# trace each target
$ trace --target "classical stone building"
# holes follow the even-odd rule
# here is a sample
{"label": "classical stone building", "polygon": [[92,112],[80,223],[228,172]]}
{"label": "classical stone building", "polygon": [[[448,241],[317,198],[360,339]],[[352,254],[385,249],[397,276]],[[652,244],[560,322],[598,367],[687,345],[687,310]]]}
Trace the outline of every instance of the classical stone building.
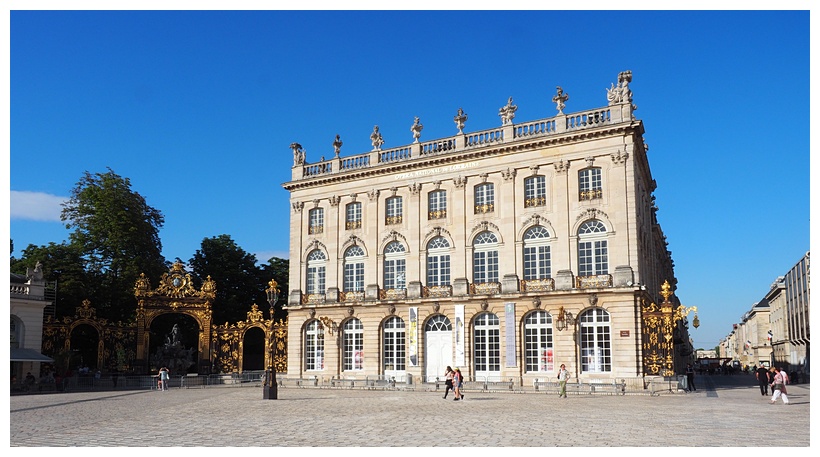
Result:
{"label": "classical stone building", "polygon": [[[676,281],[665,237],[657,220],[643,122],[634,117],[630,72],[624,72],[602,95],[602,107],[565,115],[568,96],[560,87],[552,98],[557,112],[551,117],[516,124],[512,97],[499,110],[500,126],[465,134],[467,114],[460,108],[455,115],[455,136],[422,142],[422,125],[417,117],[410,128],[413,143],[387,149],[377,125],[371,135],[372,151],[342,158],[342,139],[337,135],[332,158],[309,163],[302,145],[293,142],[292,180],[282,185],[291,195],[288,345],[288,376],[306,378],[390,378],[429,381],[443,376],[445,366],[460,367],[470,380],[515,380],[529,385],[536,378],[553,378],[562,362],[580,380],[633,378],[682,372],[681,361],[691,359],[686,313],[671,293]],[[645,308],[660,301],[662,285],[668,280],[666,307],[647,322]],[[643,331],[648,326],[670,332],[667,347],[662,334]]]}
{"label": "classical stone building", "polygon": [[41,353],[41,346],[43,335],[43,329],[44,309],[51,304],[51,300],[47,299],[46,292],[47,283],[43,276],[42,266],[39,262],[34,269],[29,268],[26,275],[11,274],[10,283],[10,349],[11,373],[20,383],[29,371],[35,378],[39,378],[41,363],[54,361]]}
{"label": "classical stone building", "polygon": [[810,255],[808,251],[784,276],[780,276],[773,282],[764,298],[753,306],[743,317],[739,324],[734,324],[731,333],[720,342],[722,355],[737,361],[743,365],[762,362],[767,365],[775,365],[808,377],[810,370]]}

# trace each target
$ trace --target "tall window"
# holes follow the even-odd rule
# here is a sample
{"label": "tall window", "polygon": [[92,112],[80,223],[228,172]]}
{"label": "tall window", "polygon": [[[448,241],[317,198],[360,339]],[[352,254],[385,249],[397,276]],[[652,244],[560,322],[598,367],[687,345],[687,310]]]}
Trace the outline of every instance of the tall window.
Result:
{"label": "tall window", "polygon": [[316,234],[323,233],[324,224],[323,209],[321,208],[315,208],[309,211],[309,234]]}
{"label": "tall window", "polygon": [[578,242],[579,276],[588,276],[604,274],[608,274],[608,251],[606,237],[606,228],[602,222],[598,220],[591,220],[584,223],[580,228],[578,232]]}
{"label": "tall window", "polygon": [[306,288],[308,294],[325,294],[325,279],[326,257],[324,253],[318,249],[311,252],[308,256],[307,263]]}
{"label": "tall window", "polygon": [[549,241],[549,232],[542,226],[534,226],[528,230],[524,235],[524,250],[523,254],[524,264],[524,280],[530,280],[545,279],[551,277],[551,257]]}
{"label": "tall window", "polygon": [[525,179],[525,196],[524,205],[525,207],[544,206],[546,205],[546,185],[544,176],[535,176]]}
{"label": "tall window", "polygon": [[485,283],[497,283],[499,278],[498,251],[498,241],[495,235],[488,230],[479,234],[474,241],[474,259],[473,282],[478,284]]}
{"label": "tall window", "polygon": [[402,243],[397,241],[393,241],[386,246],[384,252],[384,289],[406,289],[406,270],[405,249]]}
{"label": "tall window", "polygon": [[579,200],[588,200],[602,197],[602,187],[601,168],[595,167],[587,168],[579,171]]}
{"label": "tall window", "polygon": [[363,370],[363,325],[359,319],[353,318],[344,323],[343,330],[343,371]]}
{"label": "tall window", "polygon": [[494,210],[494,187],[492,183],[484,183],[475,187],[475,214],[493,212]]}
{"label": "tall window", "polygon": [[309,371],[324,370],[324,332],[319,320],[313,320],[305,327],[305,370]]}
{"label": "tall window", "polygon": [[385,224],[389,225],[394,224],[398,224],[402,222],[402,197],[391,197],[386,200],[386,217]]}
{"label": "tall window", "polygon": [[346,221],[345,226],[347,230],[361,228],[362,224],[362,204],[359,202],[354,202],[346,205]]}
{"label": "tall window", "polygon": [[428,242],[427,253],[427,287],[445,285],[450,285],[450,246],[448,241],[443,237],[437,237]]}
{"label": "tall window", "polygon": [[500,372],[500,324],[497,315],[490,313],[482,313],[476,317],[473,332],[474,340],[474,362],[476,377],[486,376]]}
{"label": "tall window", "polygon": [[612,371],[610,315],[606,311],[600,308],[596,308],[585,311],[579,318],[580,328],[581,370],[584,372],[608,372]]}
{"label": "tall window", "polygon": [[554,358],[553,337],[552,318],[550,314],[544,311],[535,311],[526,316],[524,328],[525,360],[525,368],[526,372],[549,372],[554,371]]}
{"label": "tall window", "polygon": [[406,352],[405,343],[405,324],[403,320],[394,316],[385,321],[383,332],[383,368],[385,372],[390,371],[401,371],[405,370],[405,356]]}
{"label": "tall window", "polygon": [[428,193],[428,219],[432,220],[435,219],[441,219],[446,217],[447,213],[446,190],[436,190]]}
{"label": "tall window", "polygon": [[345,251],[344,260],[344,277],[343,286],[345,292],[359,292],[364,290],[364,250],[359,246],[352,246]]}

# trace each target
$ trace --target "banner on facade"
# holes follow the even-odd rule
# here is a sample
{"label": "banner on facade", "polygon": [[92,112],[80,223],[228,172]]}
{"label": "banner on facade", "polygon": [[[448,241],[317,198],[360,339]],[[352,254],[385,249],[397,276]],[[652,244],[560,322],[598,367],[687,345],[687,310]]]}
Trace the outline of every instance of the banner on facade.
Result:
{"label": "banner on facade", "polygon": [[506,367],[517,367],[516,358],[516,352],[515,339],[516,333],[515,310],[515,303],[509,302],[505,304],[505,331],[506,353]]}
{"label": "banner on facade", "polygon": [[455,355],[456,353],[455,362],[456,366],[465,366],[465,325],[464,321],[465,305],[455,305]]}
{"label": "banner on facade", "polygon": [[418,366],[417,344],[418,340],[418,327],[417,323],[418,323],[417,307],[409,307],[409,345],[408,349],[409,359],[409,366]]}

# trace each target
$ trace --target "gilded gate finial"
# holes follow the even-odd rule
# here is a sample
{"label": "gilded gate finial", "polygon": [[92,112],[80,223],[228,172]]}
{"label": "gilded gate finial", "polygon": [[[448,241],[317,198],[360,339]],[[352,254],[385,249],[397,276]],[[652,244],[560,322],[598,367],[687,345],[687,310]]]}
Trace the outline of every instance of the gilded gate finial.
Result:
{"label": "gilded gate finial", "polygon": [[667,280],[666,279],[661,287],[661,294],[664,298],[664,301],[668,301],[668,297],[672,295],[673,294],[671,291],[671,287]]}

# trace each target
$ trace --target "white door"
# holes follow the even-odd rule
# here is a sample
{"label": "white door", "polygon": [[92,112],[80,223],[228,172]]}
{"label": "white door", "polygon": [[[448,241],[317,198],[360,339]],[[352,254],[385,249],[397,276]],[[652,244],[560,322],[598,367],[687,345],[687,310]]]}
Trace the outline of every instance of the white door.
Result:
{"label": "white door", "polygon": [[451,323],[447,317],[442,315],[438,315],[432,317],[428,322],[425,329],[425,336],[426,350],[425,354],[426,366],[426,371],[425,382],[435,382],[436,378],[443,379],[446,367],[453,365],[453,335]]}

